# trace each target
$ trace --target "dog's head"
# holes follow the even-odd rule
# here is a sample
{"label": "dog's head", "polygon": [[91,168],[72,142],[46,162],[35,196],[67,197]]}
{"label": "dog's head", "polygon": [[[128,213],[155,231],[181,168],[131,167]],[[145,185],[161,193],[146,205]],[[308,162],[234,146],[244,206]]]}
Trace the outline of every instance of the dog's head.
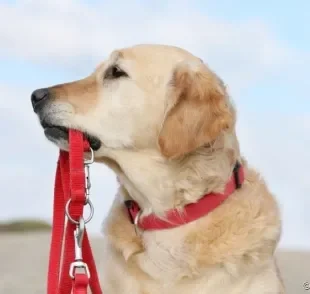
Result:
{"label": "dog's head", "polygon": [[91,75],[81,80],[37,90],[33,92],[31,98],[34,110],[38,116],[47,138],[62,148],[67,149],[68,127],[80,130],[86,134],[94,151],[102,148],[125,149],[158,149],[166,158],[177,158],[193,151],[200,147],[211,143],[224,133],[233,130],[235,122],[235,113],[222,82],[200,59],[181,49],[174,47],[155,45],[141,45],[113,52]]}

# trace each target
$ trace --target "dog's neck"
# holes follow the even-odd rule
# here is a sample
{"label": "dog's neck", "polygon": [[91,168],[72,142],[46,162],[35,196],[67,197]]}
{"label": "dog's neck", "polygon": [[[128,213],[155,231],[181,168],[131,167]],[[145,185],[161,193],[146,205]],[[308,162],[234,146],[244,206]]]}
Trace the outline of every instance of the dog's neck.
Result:
{"label": "dog's neck", "polygon": [[181,160],[167,160],[158,152],[154,150],[106,150],[105,155],[108,159],[101,160],[110,166],[116,173],[120,182],[127,191],[130,198],[138,203],[144,214],[154,213],[158,215],[163,215],[165,211],[174,208],[180,208],[189,203],[194,203],[205,194],[211,192],[223,192],[224,189],[234,167],[235,161],[239,159],[236,155],[229,152],[233,149],[225,149],[211,150],[207,148],[202,148],[194,153],[185,157]]}

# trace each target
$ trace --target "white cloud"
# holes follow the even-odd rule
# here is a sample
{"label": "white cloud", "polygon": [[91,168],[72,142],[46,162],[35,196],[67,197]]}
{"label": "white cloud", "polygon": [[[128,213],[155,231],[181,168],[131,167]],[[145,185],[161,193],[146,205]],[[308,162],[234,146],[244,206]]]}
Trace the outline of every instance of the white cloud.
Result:
{"label": "white cloud", "polygon": [[262,22],[256,21],[250,21],[235,23],[214,20],[202,13],[189,1],[171,1],[157,9],[156,4],[148,1],[124,1],[120,0],[89,4],[85,2],[69,0],[35,1],[18,1],[14,4],[0,3],[0,41],[3,54],[17,58],[25,58],[34,62],[49,63],[57,63],[63,66],[71,66],[85,59],[99,61],[116,48],[132,45],[138,43],[162,43],[176,45],[187,49],[200,56],[208,63],[217,67],[218,71],[233,84],[241,84],[274,70],[280,71],[283,67],[288,68],[294,65],[300,66],[301,53],[281,44]]}

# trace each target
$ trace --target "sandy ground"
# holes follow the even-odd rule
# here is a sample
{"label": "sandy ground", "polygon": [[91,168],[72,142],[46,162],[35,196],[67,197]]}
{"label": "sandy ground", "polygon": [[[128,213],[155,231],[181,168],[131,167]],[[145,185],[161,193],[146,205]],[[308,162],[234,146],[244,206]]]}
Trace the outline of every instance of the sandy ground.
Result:
{"label": "sandy ground", "polygon": [[[0,294],[42,294],[46,293],[46,277],[48,258],[48,251],[50,236],[47,233],[17,234],[0,235]],[[310,252],[291,252],[282,250],[277,253],[279,266],[287,288],[287,293],[294,294],[310,293]],[[98,268],[103,266],[104,261],[100,254],[100,238],[95,238],[91,240]],[[303,284],[309,281],[309,291],[305,290]]]}

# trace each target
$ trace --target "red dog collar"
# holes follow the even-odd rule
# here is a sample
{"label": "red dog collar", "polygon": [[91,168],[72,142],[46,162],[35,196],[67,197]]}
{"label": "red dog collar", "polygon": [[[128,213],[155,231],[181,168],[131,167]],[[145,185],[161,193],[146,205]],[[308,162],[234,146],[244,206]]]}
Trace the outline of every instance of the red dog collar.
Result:
{"label": "red dog collar", "polygon": [[131,222],[143,230],[157,230],[174,228],[198,219],[201,217],[206,215],[217,207],[222,203],[237,189],[239,189],[244,181],[244,171],[242,166],[237,162],[233,171],[233,174],[226,186],[224,193],[210,193],[205,195],[195,203],[193,203],[186,205],[181,213],[176,209],[172,209],[166,212],[165,220],[162,219],[153,214],[148,215],[140,219],[139,218],[141,211],[139,205],[135,201],[131,200],[124,201],[127,208]]}

